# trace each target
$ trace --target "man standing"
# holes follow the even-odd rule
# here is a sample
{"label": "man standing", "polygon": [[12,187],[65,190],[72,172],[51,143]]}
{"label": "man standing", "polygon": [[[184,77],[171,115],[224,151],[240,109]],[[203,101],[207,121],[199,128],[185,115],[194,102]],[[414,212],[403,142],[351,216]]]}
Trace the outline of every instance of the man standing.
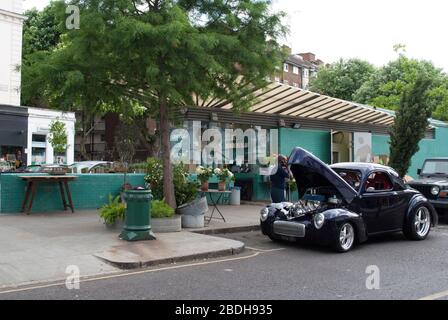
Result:
{"label": "man standing", "polygon": [[287,164],[287,158],[283,155],[278,155],[278,162],[277,169],[275,174],[270,176],[271,186],[271,198],[273,203],[280,203],[285,201],[286,179],[290,177],[289,170]]}

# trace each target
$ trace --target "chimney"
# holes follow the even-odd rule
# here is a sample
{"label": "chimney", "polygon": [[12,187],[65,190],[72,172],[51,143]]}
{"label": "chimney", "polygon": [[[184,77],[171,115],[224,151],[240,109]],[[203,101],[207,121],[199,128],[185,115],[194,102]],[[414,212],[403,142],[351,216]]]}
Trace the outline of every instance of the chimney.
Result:
{"label": "chimney", "polygon": [[315,55],[315,54],[309,52],[307,53],[299,53],[299,54],[305,61],[310,62],[314,62],[316,60]]}

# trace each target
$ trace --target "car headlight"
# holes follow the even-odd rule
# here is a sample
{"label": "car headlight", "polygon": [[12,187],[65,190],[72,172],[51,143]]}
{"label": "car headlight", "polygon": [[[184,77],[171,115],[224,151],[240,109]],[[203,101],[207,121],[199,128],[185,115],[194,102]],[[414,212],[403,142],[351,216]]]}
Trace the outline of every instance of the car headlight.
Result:
{"label": "car headlight", "polygon": [[318,213],[314,215],[313,219],[314,225],[316,229],[320,229],[323,225],[325,220],[325,218],[324,214],[320,213]]}
{"label": "car headlight", "polygon": [[268,217],[269,212],[268,208],[263,208],[260,212],[260,218],[262,222],[266,221]]}
{"label": "car headlight", "polygon": [[431,194],[435,196],[437,196],[439,194],[440,190],[441,189],[437,186],[433,186],[431,189]]}

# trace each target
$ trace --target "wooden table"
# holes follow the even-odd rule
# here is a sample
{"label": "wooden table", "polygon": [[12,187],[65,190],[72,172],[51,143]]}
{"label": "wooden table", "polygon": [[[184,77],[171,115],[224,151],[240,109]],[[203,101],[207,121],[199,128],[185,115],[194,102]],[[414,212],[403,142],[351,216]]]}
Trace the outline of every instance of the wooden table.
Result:
{"label": "wooden table", "polygon": [[[59,187],[63,205],[64,209],[70,208],[73,214],[74,210],[73,202],[68,184],[68,181],[72,181],[77,178],[76,176],[62,175],[37,175],[33,176],[20,176],[21,179],[27,182],[27,187],[25,197],[22,206],[22,212],[27,212],[25,213],[30,215],[38,184],[41,183],[55,183],[59,184]],[[65,200],[67,195],[68,202]]]}
{"label": "wooden table", "polygon": [[[207,223],[209,223],[213,219],[213,215],[215,211],[216,210],[219,214],[224,222],[226,222],[225,218],[222,213],[218,208],[218,204],[220,200],[224,194],[230,194],[233,192],[231,191],[225,190],[227,191],[221,191],[217,189],[210,189],[206,191],[200,190],[199,190],[201,194],[201,198],[205,193],[208,193],[213,206],[213,209],[210,217],[205,217],[208,219]],[[219,195],[216,201],[214,200],[213,195],[214,194],[219,194]]]}

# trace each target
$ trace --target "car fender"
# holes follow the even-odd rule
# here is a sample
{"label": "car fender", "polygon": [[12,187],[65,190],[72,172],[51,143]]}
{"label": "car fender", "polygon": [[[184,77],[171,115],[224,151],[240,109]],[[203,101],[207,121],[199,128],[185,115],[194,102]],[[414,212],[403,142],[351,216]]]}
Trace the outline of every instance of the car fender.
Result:
{"label": "car fender", "polygon": [[430,210],[432,226],[437,226],[438,222],[438,216],[436,211],[432,204],[430,203],[426,197],[421,194],[417,194],[413,196],[409,202],[406,212],[404,224],[410,220],[410,216],[414,211],[417,207],[423,204]]}
{"label": "car fender", "polygon": [[326,220],[331,223],[334,223],[335,226],[339,226],[342,222],[351,222],[355,229],[357,239],[359,242],[363,242],[367,240],[367,234],[365,225],[364,221],[360,215],[347,209],[343,208],[336,208],[334,209],[330,209],[323,212]]}

